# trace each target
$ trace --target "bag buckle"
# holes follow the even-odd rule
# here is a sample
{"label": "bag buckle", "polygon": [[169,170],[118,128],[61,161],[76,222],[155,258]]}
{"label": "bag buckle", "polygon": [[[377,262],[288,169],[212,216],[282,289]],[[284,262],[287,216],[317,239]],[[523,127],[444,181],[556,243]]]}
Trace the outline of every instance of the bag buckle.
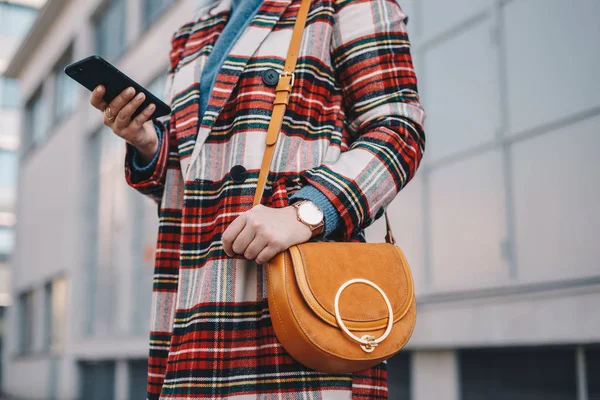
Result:
{"label": "bag buckle", "polygon": [[281,78],[291,76],[291,79],[289,85],[289,91],[291,92],[295,82],[295,76],[294,72],[283,71],[280,75],[280,80],[281,82]]}
{"label": "bag buckle", "polygon": [[361,348],[366,352],[369,353],[373,352],[378,345],[378,344],[375,337],[370,335],[365,335],[360,338],[368,343],[366,344],[361,344]]}

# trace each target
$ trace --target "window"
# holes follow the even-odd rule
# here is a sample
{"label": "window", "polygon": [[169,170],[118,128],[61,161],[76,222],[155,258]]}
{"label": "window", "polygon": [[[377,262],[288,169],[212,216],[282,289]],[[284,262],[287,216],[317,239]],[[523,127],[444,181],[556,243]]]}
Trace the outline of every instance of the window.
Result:
{"label": "window", "polygon": [[24,137],[24,141],[25,151],[28,151],[40,144],[44,141],[48,134],[48,121],[47,106],[42,95],[41,88],[26,105],[26,131]]}
{"label": "window", "polygon": [[460,386],[462,393],[461,400],[502,400],[506,399],[517,400],[571,400],[577,398],[576,379],[576,367],[575,350],[571,348],[518,348],[508,349],[465,350],[460,352]]}
{"label": "window", "polygon": [[54,70],[55,81],[54,100],[54,122],[56,123],[66,116],[68,116],[76,108],[77,92],[76,83],[63,72],[65,66],[72,62],[72,52],[70,48],[65,55],[61,59]]}
{"label": "window", "polygon": [[[0,307],[0,360],[4,360],[3,350],[4,348],[3,341],[2,341],[4,329],[3,323],[4,317],[4,312],[5,308],[1,304]],[[3,372],[2,368],[3,366],[3,362],[0,362],[0,387],[3,387]]]}
{"label": "window", "polygon": [[36,9],[20,5],[3,2],[0,2],[0,36],[21,37],[27,33],[35,19],[37,13]]}
{"label": "window", "polygon": [[47,283],[44,288],[44,350],[50,350],[52,341],[52,330],[53,326],[52,315],[52,283]]}
{"label": "window", "polygon": [[[86,288],[89,295],[86,299],[86,320],[84,324],[84,334],[91,336],[111,335],[117,333],[124,333],[147,337],[149,333],[152,291],[154,251],[158,227],[155,203],[129,188],[123,176],[123,162],[125,154],[125,145],[123,140],[117,136],[108,128],[104,127],[91,138],[88,158],[86,164],[90,173],[88,181],[94,183],[84,190],[88,195],[87,203],[90,222],[87,226],[89,248],[86,252],[87,261]],[[132,307],[125,309],[117,307],[122,296],[132,296]],[[128,322],[127,326],[120,326],[114,322],[124,316]],[[132,281],[118,279],[123,274],[131,274]],[[125,316],[119,315],[123,312],[128,312]]]}
{"label": "window", "polygon": [[81,381],[80,385],[81,391],[79,398],[89,400],[96,400],[115,399],[115,362],[106,361],[104,362],[84,362],[80,363],[80,377]]}
{"label": "window", "polygon": [[17,164],[18,166],[17,153],[14,151],[0,149],[0,190],[4,189],[4,187],[12,187],[16,185],[17,173]]}
{"label": "window", "polygon": [[144,27],[148,27],[162,15],[166,9],[174,0],[145,0],[142,2],[143,8],[143,18]]}
{"label": "window", "polygon": [[146,337],[149,335],[151,310],[154,257],[158,228],[158,222],[156,212],[156,203],[144,196],[140,196],[136,193],[131,193],[130,199],[131,209],[131,218],[136,227],[132,231],[132,253],[133,257],[132,264],[134,278],[131,293],[135,293],[132,299],[133,304],[131,313],[132,334]]}
{"label": "window", "polygon": [[[149,335],[152,294],[154,255],[158,229],[158,223],[156,215],[156,203],[149,199],[134,192],[130,198],[131,218],[135,225],[131,240],[133,253],[132,267],[133,265],[134,286],[131,293],[135,293],[130,321],[133,335],[145,336]],[[148,90],[164,101],[164,96],[166,80],[166,74],[161,74],[147,86]]]}
{"label": "window", "polygon": [[411,399],[410,383],[411,377],[410,371],[411,363],[411,352],[404,351],[399,353],[388,361],[387,370],[388,368],[388,381],[389,399]]}
{"label": "window", "polygon": [[96,43],[97,53],[101,56],[110,61],[114,61],[122,55],[126,47],[126,31],[125,20],[126,8],[124,0],[112,0],[97,19],[96,24]]}
{"label": "window", "polygon": [[31,353],[33,350],[34,315],[34,291],[29,291],[20,295],[18,299],[19,321],[19,350],[21,354]]}
{"label": "window", "polygon": [[46,350],[61,351],[65,342],[65,333],[67,320],[66,316],[67,296],[67,281],[63,278],[59,278],[50,282],[45,285],[45,299],[44,303],[45,311],[45,346]]}
{"label": "window", "polygon": [[115,333],[119,300],[120,286],[119,274],[130,266],[130,259],[125,258],[131,243],[126,231],[128,212],[128,203],[127,194],[133,192],[127,185],[123,177],[123,164],[125,148],[124,142],[109,129],[105,127],[92,138],[91,151],[97,159],[94,175],[91,180],[95,185],[90,188],[90,211],[94,222],[90,226],[90,238],[92,246],[90,253],[89,288],[91,295],[89,299],[87,334],[102,335]]}
{"label": "window", "polygon": [[129,362],[129,399],[145,399],[147,395],[148,362],[147,360],[133,360]]}
{"label": "window", "polygon": [[[136,226],[133,235],[132,241],[134,258],[133,263],[134,267],[135,285],[133,289],[135,293],[133,312],[131,320],[134,334],[146,336],[149,334],[152,293],[154,254],[158,228],[156,213],[156,203],[144,196],[139,196],[135,193],[131,200],[132,208],[131,213]],[[157,76],[152,82],[147,85],[147,89],[164,102],[167,76],[166,72]]]}
{"label": "window", "polygon": [[19,104],[18,81],[15,79],[0,76],[0,107],[9,108],[16,108]]}
{"label": "window", "polygon": [[[5,212],[12,210],[14,206],[16,198],[16,188],[17,176],[18,156],[16,150],[3,149],[0,142],[0,226],[10,226],[14,225],[14,221],[11,220],[13,216]],[[5,242],[0,237],[0,255],[3,251]]]}
{"label": "window", "polygon": [[600,400],[600,347],[596,347],[590,348],[586,351],[586,363],[588,390],[589,400]]}
{"label": "window", "polygon": [[9,255],[12,251],[14,247],[15,239],[14,234],[14,230],[10,227],[4,226],[0,226],[0,259],[4,258]]}

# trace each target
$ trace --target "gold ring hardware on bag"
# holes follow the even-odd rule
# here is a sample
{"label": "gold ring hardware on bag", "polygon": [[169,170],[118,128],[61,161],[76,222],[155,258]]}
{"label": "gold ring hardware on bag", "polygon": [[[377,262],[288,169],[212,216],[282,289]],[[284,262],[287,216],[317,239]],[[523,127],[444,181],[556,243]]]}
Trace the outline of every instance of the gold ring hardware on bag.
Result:
{"label": "gold ring hardware on bag", "polygon": [[[343,284],[337,291],[334,302],[334,308],[336,320],[338,325],[347,336],[360,344],[363,351],[370,353],[374,351],[376,346],[387,338],[391,331],[393,326],[394,315],[392,307],[388,297],[382,289],[374,283],[365,279],[352,279]],[[389,315],[387,328],[383,335],[376,339],[370,335],[365,335],[359,338],[348,329],[343,321],[339,311],[339,300],[342,293],[347,287],[353,284],[357,284],[358,283],[366,284],[376,289],[385,300],[388,310]]]}

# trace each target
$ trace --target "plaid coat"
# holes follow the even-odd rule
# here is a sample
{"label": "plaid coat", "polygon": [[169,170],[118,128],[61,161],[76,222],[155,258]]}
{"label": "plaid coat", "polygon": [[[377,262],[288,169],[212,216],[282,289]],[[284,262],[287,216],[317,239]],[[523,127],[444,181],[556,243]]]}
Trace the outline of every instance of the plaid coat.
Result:
{"label": "plaid coat", "polygon": [[[173,34],[167,92],[173,111],[168,120],[157,123],[163,131],[161,151],[156,169],[148,180],[136,181],[131,171],[131,150],[126,159],[126,176],[130,185],[159,202],[159,232],[156,257],[149,364],[149,399],[196,399],[207,398],[268,399],[387,399],[386,364],[352,375],[330,375],[308,370],[288,356],[274,335],[267,305],[264,268],[246,260],[229,258],[222,249],[221,234],[240,213],[250,210],[265,146],[264,141],[275,95],[274,73],[282,70],[300,0],[265,0],[250,25],[228,55],[216,81],[205,115],[199,119],[199,77],[214,44],[229,17],[231,0],[222,0],[200,11]],[[299,55],[294,86],[276,150],[263,203],[274,208],[287,206],[289,196],[305,185],[314,185],[334,204],[342,219],[341,240],[351,240],[382,214],[386,207],[414,175],[424,152],[423,119],[405,26],[405,16],[394,0],[313,0]]]}

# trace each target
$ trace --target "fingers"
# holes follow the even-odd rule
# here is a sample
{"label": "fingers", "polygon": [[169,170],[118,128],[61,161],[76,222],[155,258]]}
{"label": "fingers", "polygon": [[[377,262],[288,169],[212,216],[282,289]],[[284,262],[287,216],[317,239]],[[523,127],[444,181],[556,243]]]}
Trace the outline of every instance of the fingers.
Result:
{"label": "fingers", "polygon": [[222,242],[225,253],[232,258],[235,254],[233,248],[233,244],[235,240],[239,234],[244,228],[246,224],[246,214],[243,214],[231,223],[229,227],[225,231],[222,236]]}
{"label": "fingers", "polygon": [[110,109],[112,117],[117,117],[120,112],[123,108],[135,95],[135,91],[133,87],[129,87],[123,91],[112,100],[109,104]]}
{"label": "fingers", "polygon": [[96,87],[94,91],[92,93],[90,97],[90,102],[92,106],[101,111],[104,111],[107,105],[107,104],[103,99],[104,92],[104,88],[101,84],[100,86]]}
{"label": "fingers", "polygon": [[[131,118],[133,114],[143,102],[146,98],[145,94],[140,92],[131,100],[122,107],[118,113],[115,122],[114,128],[117,130],[121,130],[127,127],[131,122]],[[111,112],[117,112],[113,110],[111,106]]]}
{"label": "fingers", "polygon": [[246,223],[245,227],[236,238],[232,246],[233,251],[237,254],[241,255],[245,253],[247,248],[254,239],[256,235],[256,227],[250,224]]}
{"label": "fingers", "polygon": [[251,243],[247,247],[244,253],[244,257],[248,260],[255,260],[259,254],[263,251],[268,244],[267,236],[263,235],[256,235]]}
{"label": "fingers", "polygon": [[[106,90],[102,86],[98,86],[92,94],[91,103],[98,109],[104,112],[104,125],[111,127],[115,131],[120,130],[113,126],[122,108],[133,98],[135,91],[132,87],[127,88],[116,97],[107,105],[105,101],[102,98]],[[108,112],[105,112],[107,107],[109,107]],[[111,115],[109,120],[107,113]]]}
{"label": "fingers", "polygon": [[270,245],[266,247],[265,247],[255,259],[256,263],[260,264],[264,264],[268,262],[280,252],[283,251],[276,245]]}
{"label": "fingers", "polygon": [[231,224],[224,232],[222,238],[224,251],[231,257],[243,254],[245,259],[254,260],[261,264],[267,262],[276,255],[290,246],[299,242],[294,236],[293,231],[298,229],[295,225],[287,222],[286,220],[297,222],[295,211],[291,211],[287,209],[274,209],[259,205],[244,213]]}
{"label": "fingers", "polygon": [[148,121],[155,109],[155,104],[150,104],[137,116],[130,123],[127,129],[133,132],[138,132],[142,127],[144,123]]}

